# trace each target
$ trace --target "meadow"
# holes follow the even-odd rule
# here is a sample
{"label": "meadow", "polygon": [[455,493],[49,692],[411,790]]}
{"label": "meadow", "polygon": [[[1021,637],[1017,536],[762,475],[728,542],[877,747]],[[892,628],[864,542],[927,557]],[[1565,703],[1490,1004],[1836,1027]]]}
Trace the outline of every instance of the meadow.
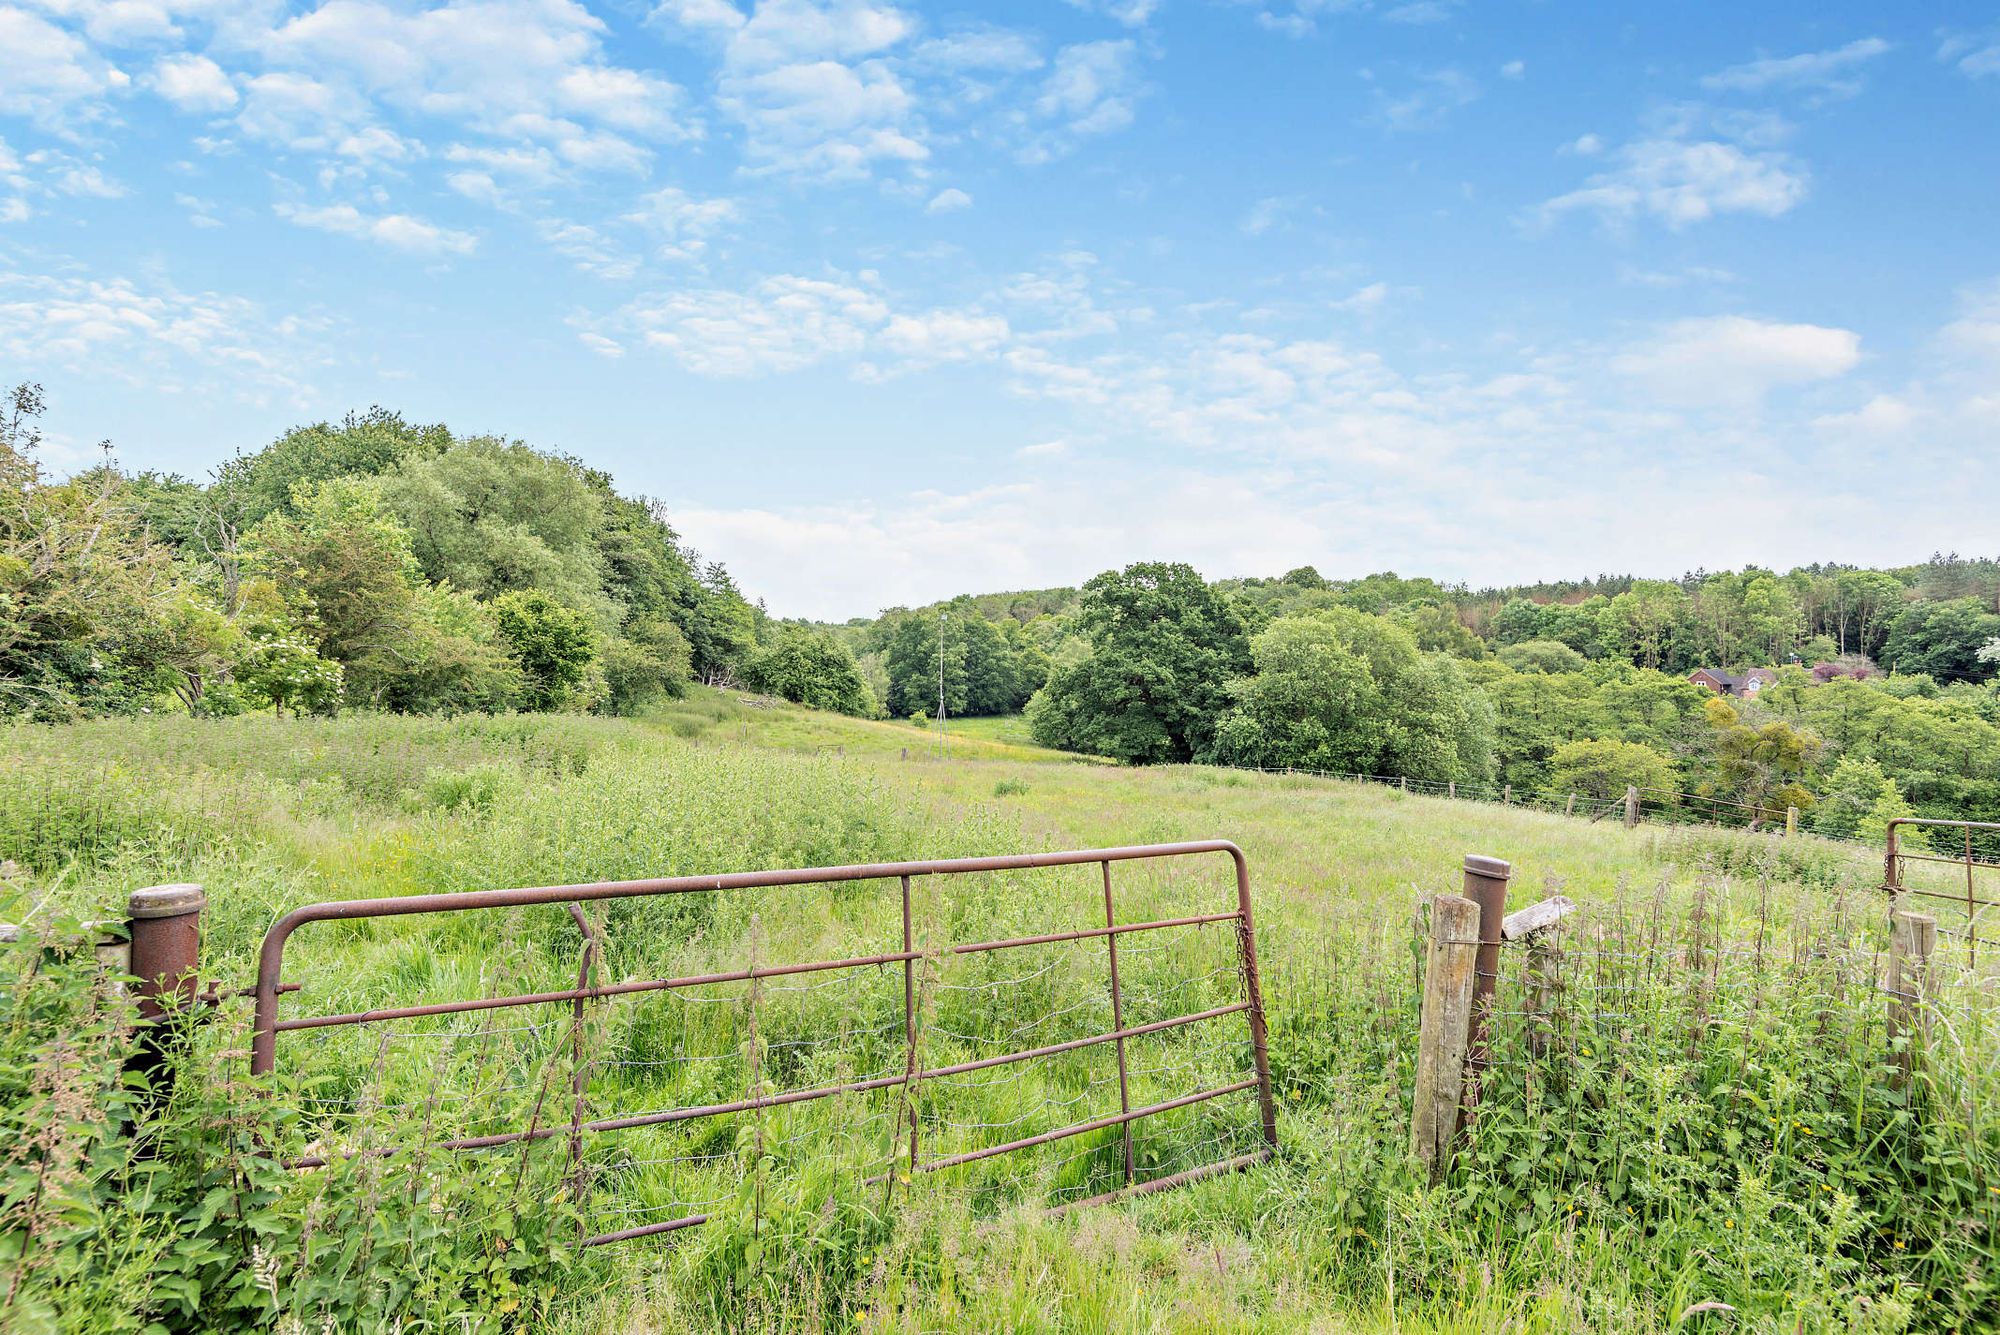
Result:
{"label": "meadow", "polygon": [[[947,763],[913,730],[699,688],[641,721],[572,717],[128,719],[0,732],[0,918],[26,923],[3,1018],[5,1323],[22,1330],[1247,1330],[1986,1330],[2000,1320],[2000,1082],[1990,966],[1941,953],[1940,1032],[1906,1086],[1883,1028],[1880,866],[1864,847],[1695,828],[1621,827],[1352,783],[1191,767],[1114,768],[1040,751],[998,722],[955,735]],[[904,1059],[899,968],[714,985],[595,1004],[578,1028],[565,1005],[283,1034],[277,1079],[246,1077],[248,1002],[228,1000],[192,1032],[171,1100],[150,1104],[119,1081],[119,1003],[65,941],[143,884],[190,880],[206,886],[204,975],[241,987],[271,921],[312,900],[1205,839],[1238,842],[1251,869],[1279,1122],[1273,1162],[1136,1200],[1049,1217],[1046,1209],[1117,1185],[1121,1136],[1099,1132],[904,1180],[910,1115],[929,1155],[961,1154],[1118,1108],[1116,1075],[1093,1049],[932,1082],[906,1106],[894,1089],[591,1136],[575,1175],[563,1136],[454,1156],[425,1148],[439,1139],[566,1123],[577,1052],[594,1118],[881,1075]],[[291,1013],[324,1013],[573,986],[586,932],[602,941],[598,977],[634,979],[896,950],[901,926],[894,882],[601,902],[577,921],[561,906],[308,927],[287,951]],[[1553,1016],[1526,1017],[1519,959],[1504,962],[1493,1057],[1470,1138],[1451,1172],[1431,1183],[1406,1148],[1427,897],[1454,889],[1466,852],[1513,862],[1512,908],[1560,892],[1583,907],[1566,931],[1566,992]],[[924,962],[918,986],[929,1066],[1109,1030],[1101,938]],[[918,945],[1086,928],[1103,914],[1096,867],[917,881]],[[1133,939],[1123,955],[1127,1025],[1232,1003],[1240,985],[1224,931]],[[1242,1078],[1249,1049],[1236,1016],[1134,1040],[1133,1105]],[[1252,1094],[1186,1107],[1136,1125],[1135,1152],[1148,1177],[1241,1153],[1258,1143]],[[1220,862],[1117,869],[1120,914],[1164,918],[1232,907],[1233,880]],[[583,1251],[575,1238],[694,1212],[706,1225]]]}

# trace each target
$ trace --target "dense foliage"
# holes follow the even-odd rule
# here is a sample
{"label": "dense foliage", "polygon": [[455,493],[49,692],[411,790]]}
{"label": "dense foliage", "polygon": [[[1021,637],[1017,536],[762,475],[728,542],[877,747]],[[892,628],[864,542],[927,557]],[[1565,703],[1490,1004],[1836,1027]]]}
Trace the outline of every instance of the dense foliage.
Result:
{"label": "dense foliage", "polygon": [[[1909,808],[1927,815],[2000,817],[2000,562],[1943,557],[1898,571],[1816,567],[1781,574],[1753,569],[1656,581],[1616,578],[1482,593],[1384,573],[1342,584],[1304,566],[1276,579],[1202,580],[1186,566],[1142,565],[1100,576],[1079,589],[990,595],[839,627],[895,713],[935,710],[942,610],[947,706],[952,713],[1002,712],[1010,706],[968,689],[972,617],[992,619],[992,640],[1050,666],[1026,713],[1042,743],[1139,762],[1185,760],[1491,783],[1525,795],[1617,796],[1628,785],[1702,799],[1701,812],[1757,822],[1800,806],[1815,829],[1851,834],[1867,811]],[[1689,676],[1701,667],[1724,672],[1767,669],[1758,692],[1718,698]],[[1837,815],[1811,816],[1817,802],[1838,796]]]}
{"label": "dense foliage", "polygon": [[[351,706],[410,712],[590,709],[630,715],[681,693],[690,679],[741,683],[843,712],[873,713],[877,703],[845,650],[822,633],[778,626],[745,600],[725,570],[682,545],[658,502],[618,495],[608,477],[573,458],[494,437],[458,437],[442,425],[413,425],[385,409],[293,429],[263,449],[228,460],[206,483],[158,474],[125,475],[109,461],[65,480],[49,478],[37,461],[42,392],[23,384],[0,409],[0,713],[45,720],[172,709],[214,716],[259,709],[327,714]],[[1010,678],[1004,708],[1017,708],[1027,692]]]}

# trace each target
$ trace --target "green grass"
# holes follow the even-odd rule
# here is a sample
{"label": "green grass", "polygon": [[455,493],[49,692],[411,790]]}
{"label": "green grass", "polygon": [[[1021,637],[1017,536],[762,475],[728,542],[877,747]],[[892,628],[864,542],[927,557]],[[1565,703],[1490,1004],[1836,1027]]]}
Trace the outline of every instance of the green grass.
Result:
{"label": "green grass", "polygon": [[[130,886],[193,879],[209,889],[205,972],[247,983],[258,938],[283,910],[319,899],[1210,838],[1241,843],[1251,866],[1280,1116],[1280,1158],[1254,1171],[1052,1221],[1042,1207],[1116,1185],[1118,1137],[1084,1137],[886,1186],[860,1186],[905,1150],[901,1103],[883,1093],[591,1137],[587,1224],[613,1228],[699,1207],[715,1219],[701,1229],[589,1252],[534,1308],[534,1327],[586,1332],[699,1329],[1209,1330],[1974,1329],[1995,1315],[1996,1050],[1988,1000],[1964,987],[1918,1104],[1890,1090],[1874,973],[1879,867],[1864,849],[1695,829],[1620,829],[1527,810],[1410,796],[1378,786],[1197,768],[1107,769],[1020,743],[1015,720],[974,720],[944,764],[913,729],[699,690],[649,719],[138,720],[0,734],[0,850],[23,863],[0,917],[109,916]],[[1503,1017],[1480,1137],[1442,1185],[1423,1182],[1405,1152],[1424,904],[1475,851],[1514,863],[1514,907],[1558,890],[1588,907],[1570,940],[1576,989],[1545,1057],[1529,1057],[1525,1024]],[[592,1115],[687,1105],[901,1069],[902,972],[893,967],[649,994],[591,1009]],[[569,1032],[555,1009],[411,1022],[388,1049],[360,1026],[283,1035],[284,1069],[315,1081],[309,1119],[282,1134],[320,1148],[515,1128],[567,1104]],[[573,985],[582,938],[564,910],[548,909],[307,927],[287,950],[288,1014]],[[872,884],[605,902],[591,911],[608,944],[598,978],[645,978],[899,949],[897,887]],[[918,975],[928,1066],[1109,1029],[1101,941],[942,959]],[[964,1151],[1116,1109],[1116,1080],[1101,1047],[925,1087],[918,1102],[925,1156]],[[915,884],[920,944],[1069,930],[1102,921],[1097,868],[1088,867]],[[1122,959],[1127,1024],[1227,1003],[1238,994],[1226,932],[1130,940]],[[1134,1104],[1239,1077],[1248,1058],[1241,1027],[1218,1022],[1133,1041]],[[1254,1146],[1254,1105],[1240,1095],[1139,1124],[1139,1163],[1157,1175]],[[1232,907],[1226,863],[1115,868],[1121,917],[1174,916]],[[332,1177],[288,1185],[291,1219],[332,1210]],[[243,1042],[240,1006],[203,1038],[210,1055]],[[334,1257],[335,1277],[370,1286],[367,1262]],[[1501,1004],[1519,1009],[1519,961],[1509,953]],[[561,1195],[560,1142],[535,1169]],[[452,1325],[444,1299],[418,1315]]]}

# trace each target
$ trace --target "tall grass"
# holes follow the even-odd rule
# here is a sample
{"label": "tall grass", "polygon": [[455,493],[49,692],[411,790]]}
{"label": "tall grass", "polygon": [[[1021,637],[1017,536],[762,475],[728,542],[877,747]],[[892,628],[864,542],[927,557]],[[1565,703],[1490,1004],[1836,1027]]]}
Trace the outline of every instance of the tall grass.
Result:
{"label": "tall grass", "polygon": [[[0,734],[0,855],[16,861],[0,916],[30,922],[41,942],[12,952],[4,1047],[8,1115],[42,1137],[10,1154],[0,1267],[15,1267],[22,1329],[385,1329],[1067,1329],[1971,1330],[1993,1324],[2000,1175],[1991,976],[1950,950],[1941,961],[1937,1040],[1905,1089],[1883,1035],[1876,863],[1835,846],[1721,831],[1618,829],[1322,781],[1197,769],[1113,771],[1015,758],[949,764],[907,759],[884,727],[698,693],[655,720],[153,720]],[[1050,1220],[1043,1210],[1119,1183],[1123,1136],[1101,1132],[936,1173],[907,1174],[913,1113],[921,1159],[962,1153],[1117,1110],[1117,1075],[1104,1046],[887,1091],[586,1137],[580,1175],[566,1139],[579,1049],[590,1118],[721,1101],[898,1071],[905,1057],[900,967],[645,993],[585,1008],[532,1008],[284,1034],[275,1091],[244,1079],[242,1003],[198,1029],[175,1104],[141,1121],[157,1157],[142,1160],[115,1096],[120,1004],[60,940],[149,880],[200,880],[209,890],[205,971],[239,985],[272,918],[309,900],[1211,837],[1240,841],[1252,864],[1282,1145],[1273,1164],[1129,1203]],[[1448,888],[1468,850],[1512,858],[1517,905],[1558,889],[1586,905],[1565,927],[1557,1008],[1527,1017],[1517,952],[1508,953],[1491,1069],[1467,1148],[1441,1184],[1425,1181],[1405,1151],[1427,895]],[[574,985],[585,939],[567,911],[547,908],[307,927],[287,949],[287,1014],[325,1013]],[[608,902],[590,909],[600,979],[650,978],[900,949],[902,912],[893,882]],[[928,1067],[1110,1029],[1101,940],[924,961],[916,980]],[[915,921],[922,948],[1101,923],[1095,867],[918,882]],[[1208,928],[1121,943],[1127,1025],[1225,1004],[1240,995],[1229,934]],[[1250,1059],[1239,1016],[1131,1043],[1134,1105],[1240,1079]],[[1255,1146],[1255,1100],[1234,1095],[1135,1126],[1139,1170],[1157,1176]],[[1120,916],[1173,916],[1233,906],[1226,866],[1117,868]],[[670,1235],[579,1252],[579,1236],[695,1214],[711,1222]],[[524,1146],[447,1156],[426,1144],[531,1126],[565,1132]],[[52,1124],[62,1069],[98,1071],[96,1112]],[[54,1165],[66,1186],[62,1210],[30,1209],[35,1173]],[[327,1170],[283,1172],[288,1154],[331,1159]]]}

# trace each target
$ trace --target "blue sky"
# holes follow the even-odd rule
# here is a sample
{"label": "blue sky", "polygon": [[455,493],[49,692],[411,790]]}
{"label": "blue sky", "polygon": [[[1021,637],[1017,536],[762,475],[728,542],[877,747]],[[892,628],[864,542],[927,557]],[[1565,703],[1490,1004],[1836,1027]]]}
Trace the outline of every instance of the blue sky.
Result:
{"label": "blue sky", "polygon": [[326,0],[0,0],[0,379],[45,382],[58,465],[109,436],[128,465],[196,473],[293,425],[370,404],[571,451],[669,504],[678,527],[780,613],[839,617],[970,590],[1068,583],[1134,558],[1182,558],[1215,575],[1392,568],[1485,584],[1587,572],[1922,558],[1935,549],[1991,552],[2000,492],[2000,24],[1991,5],[1784,4],[1639,6],[1433,0],[1018,0],[1013,5],[892,5],[882,0]]}

